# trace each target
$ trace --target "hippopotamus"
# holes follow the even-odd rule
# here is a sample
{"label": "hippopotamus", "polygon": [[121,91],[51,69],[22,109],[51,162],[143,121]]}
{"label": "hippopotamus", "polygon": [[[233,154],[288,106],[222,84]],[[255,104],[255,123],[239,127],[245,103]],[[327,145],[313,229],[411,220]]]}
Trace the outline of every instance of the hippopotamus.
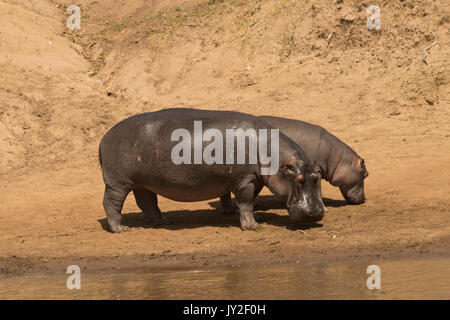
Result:
{"label": "hippopotamus", "polygon": [[[317,162],[320,168],[321,177],[330,183],[331,185],[339,187],[342,194],[348,203],[353,204],[360,204],[365,202],[364,185],[364,179],[367,178],[368,174],[364,161],[352,148],[320,126],[297,120],[272,116],[259,116],[258,118],[263,120],[274,128],[279,128],[283,133],[294,141],[306,154],[309,160]],[[221,198],[222,208],[225,213],[232,213],[230,195],[228,194]]]}
{"label": "hippopotamus", "polygon": [[[115,233],[126,231],[128,227],[121,224],[121,212],[124,200],[132,190],[138,206],[153,224],[159,225],[168,223],[158,206],[157,194],[175,201],[187,202],[207,200],[234,193],[237,205],[240,212],[240,225],[242,230],[252,230],[260,228],[253,216],[254,200],[263,187],[267,186],[272,193],[286,196],[286,207],[293,221],[317,221],[323,218],[324,208],[320,198],[320,166],[310,162],[302,149],[287,136],[270,126],[261,118],[239,112],[203,110],[183,108],[175,108],[140,114],[125,119],[113,126],[102,138],[99,147],[99,158],[105,185],[103,204],[110,230]],[[255,154],[257,145],[260,154]],[[266,151],[270,150],[270,158]]]}

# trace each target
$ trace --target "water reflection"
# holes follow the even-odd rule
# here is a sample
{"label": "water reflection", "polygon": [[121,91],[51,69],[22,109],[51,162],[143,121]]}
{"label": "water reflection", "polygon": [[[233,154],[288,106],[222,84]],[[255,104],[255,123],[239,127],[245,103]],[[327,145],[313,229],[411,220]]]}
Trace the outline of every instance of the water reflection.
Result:
{"label": "water reflection", "polygon": [[[175,299],[450,299],[450,258],[428,259],[421,258],[416,260],[337,262],[306,264],[302,263],[285,265],[270,266],[222,268],[207,268],[199,270],[171,270],[160,272],[139,272],[128,274],[82,274],[81,283],[81,290],[66,290],[67,275],[55,276],[10,277],[0,278],[0,299],[7,299]],[[366,286],[366,267],[371,264],[378,264],[381,269],[381,290],[368,290]]]}

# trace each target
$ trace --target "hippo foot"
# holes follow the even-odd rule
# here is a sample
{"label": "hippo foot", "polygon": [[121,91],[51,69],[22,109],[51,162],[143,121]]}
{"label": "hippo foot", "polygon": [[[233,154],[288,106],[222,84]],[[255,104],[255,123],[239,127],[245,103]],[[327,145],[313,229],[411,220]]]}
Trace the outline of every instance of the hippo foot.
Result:
{"label": "hippo foot", "polygon": [[245,221],[241,221],[241,229],[242,231],[251,230],[257,230],[261,229],[261,226],[255,221],[249,222]]}
{"label": "hippo foot", "polygon": [[153,226],[157,226],[170,225],[174,224],[170,221],[169,221],[165,218],[161,216],[162,217],[150,219],[150,224]]}
{"label": "hippo foot", "polygon": [[119,233],[124,232],[129,230],[129,227],[122,225],[117,225],[115,226],[110,226],[112,232],[115,233]]}

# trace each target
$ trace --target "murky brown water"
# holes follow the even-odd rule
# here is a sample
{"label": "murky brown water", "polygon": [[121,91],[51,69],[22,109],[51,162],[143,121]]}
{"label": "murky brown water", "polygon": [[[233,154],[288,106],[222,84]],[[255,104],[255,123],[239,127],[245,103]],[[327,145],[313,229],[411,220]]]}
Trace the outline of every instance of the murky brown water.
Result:
{"label": "murky brown water", "polygon": [[[0,299],[185,299],[450,299],[450,258],[421,258],[414,260],[406,260],[355,262],[345,262],[283,265],[260,267],[208,268],[196,270],[174,270],[159,272],[141,272],[125,274],[81,274],[81,290],[70,290],[65,287],[68,275],[54,276],[7,277],[0,279]],[[366,273],[367,265],[377,264],[381,270],[381,290],[369,290],[366,285],[366,280],[370,275]]]}

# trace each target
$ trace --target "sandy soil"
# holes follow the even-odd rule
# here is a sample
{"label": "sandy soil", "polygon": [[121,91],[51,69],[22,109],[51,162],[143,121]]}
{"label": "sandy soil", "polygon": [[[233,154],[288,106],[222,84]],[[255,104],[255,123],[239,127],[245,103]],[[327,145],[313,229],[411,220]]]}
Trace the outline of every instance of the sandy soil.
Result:
{"label": "sandy soil", "polygon": [[[450,96],[450,9],[448,1],[409,0],[379,3],[382,15],[382,30],[370,32],[366,26],[366,2],[362,1],[189,1],[102,1],[80,0],[83,28],[71,31],[65,28],[66,8],[71,1],[8,0],[0,2],[0,274],[19,274],[35,272],[63,272],[69,264],[77,264],[89,271],[176,266],[266,264],[317,259],[357,259],[367,257],[414,256],[426,252],[449,256],[450,232],[449,198],[450,158],[449,100]],[[367,203],[359,206],[346,205],[337,189],[324,183],[325,202],[330,210],[322,222],[312,226],[293,226],[280,202],[264,189],[256,215],[263,228],[255,232],[239,230],[239,216],[224,216],[216,213],[217,200],[194,203],[180,203],[160,198],[161,210],[175,224],[154,229],[143,218],[130,194],[123,211],[124,224],[133,227],[124,234],[111,234],[105,230],[105,214],[102,207],[103,183],[97,155],[98,144],[102,136],[114,123],[132,114],[175,106],[234,110],[296,118],[322,125],[350,145],[365,159],[370,175],[366,182]]]}

